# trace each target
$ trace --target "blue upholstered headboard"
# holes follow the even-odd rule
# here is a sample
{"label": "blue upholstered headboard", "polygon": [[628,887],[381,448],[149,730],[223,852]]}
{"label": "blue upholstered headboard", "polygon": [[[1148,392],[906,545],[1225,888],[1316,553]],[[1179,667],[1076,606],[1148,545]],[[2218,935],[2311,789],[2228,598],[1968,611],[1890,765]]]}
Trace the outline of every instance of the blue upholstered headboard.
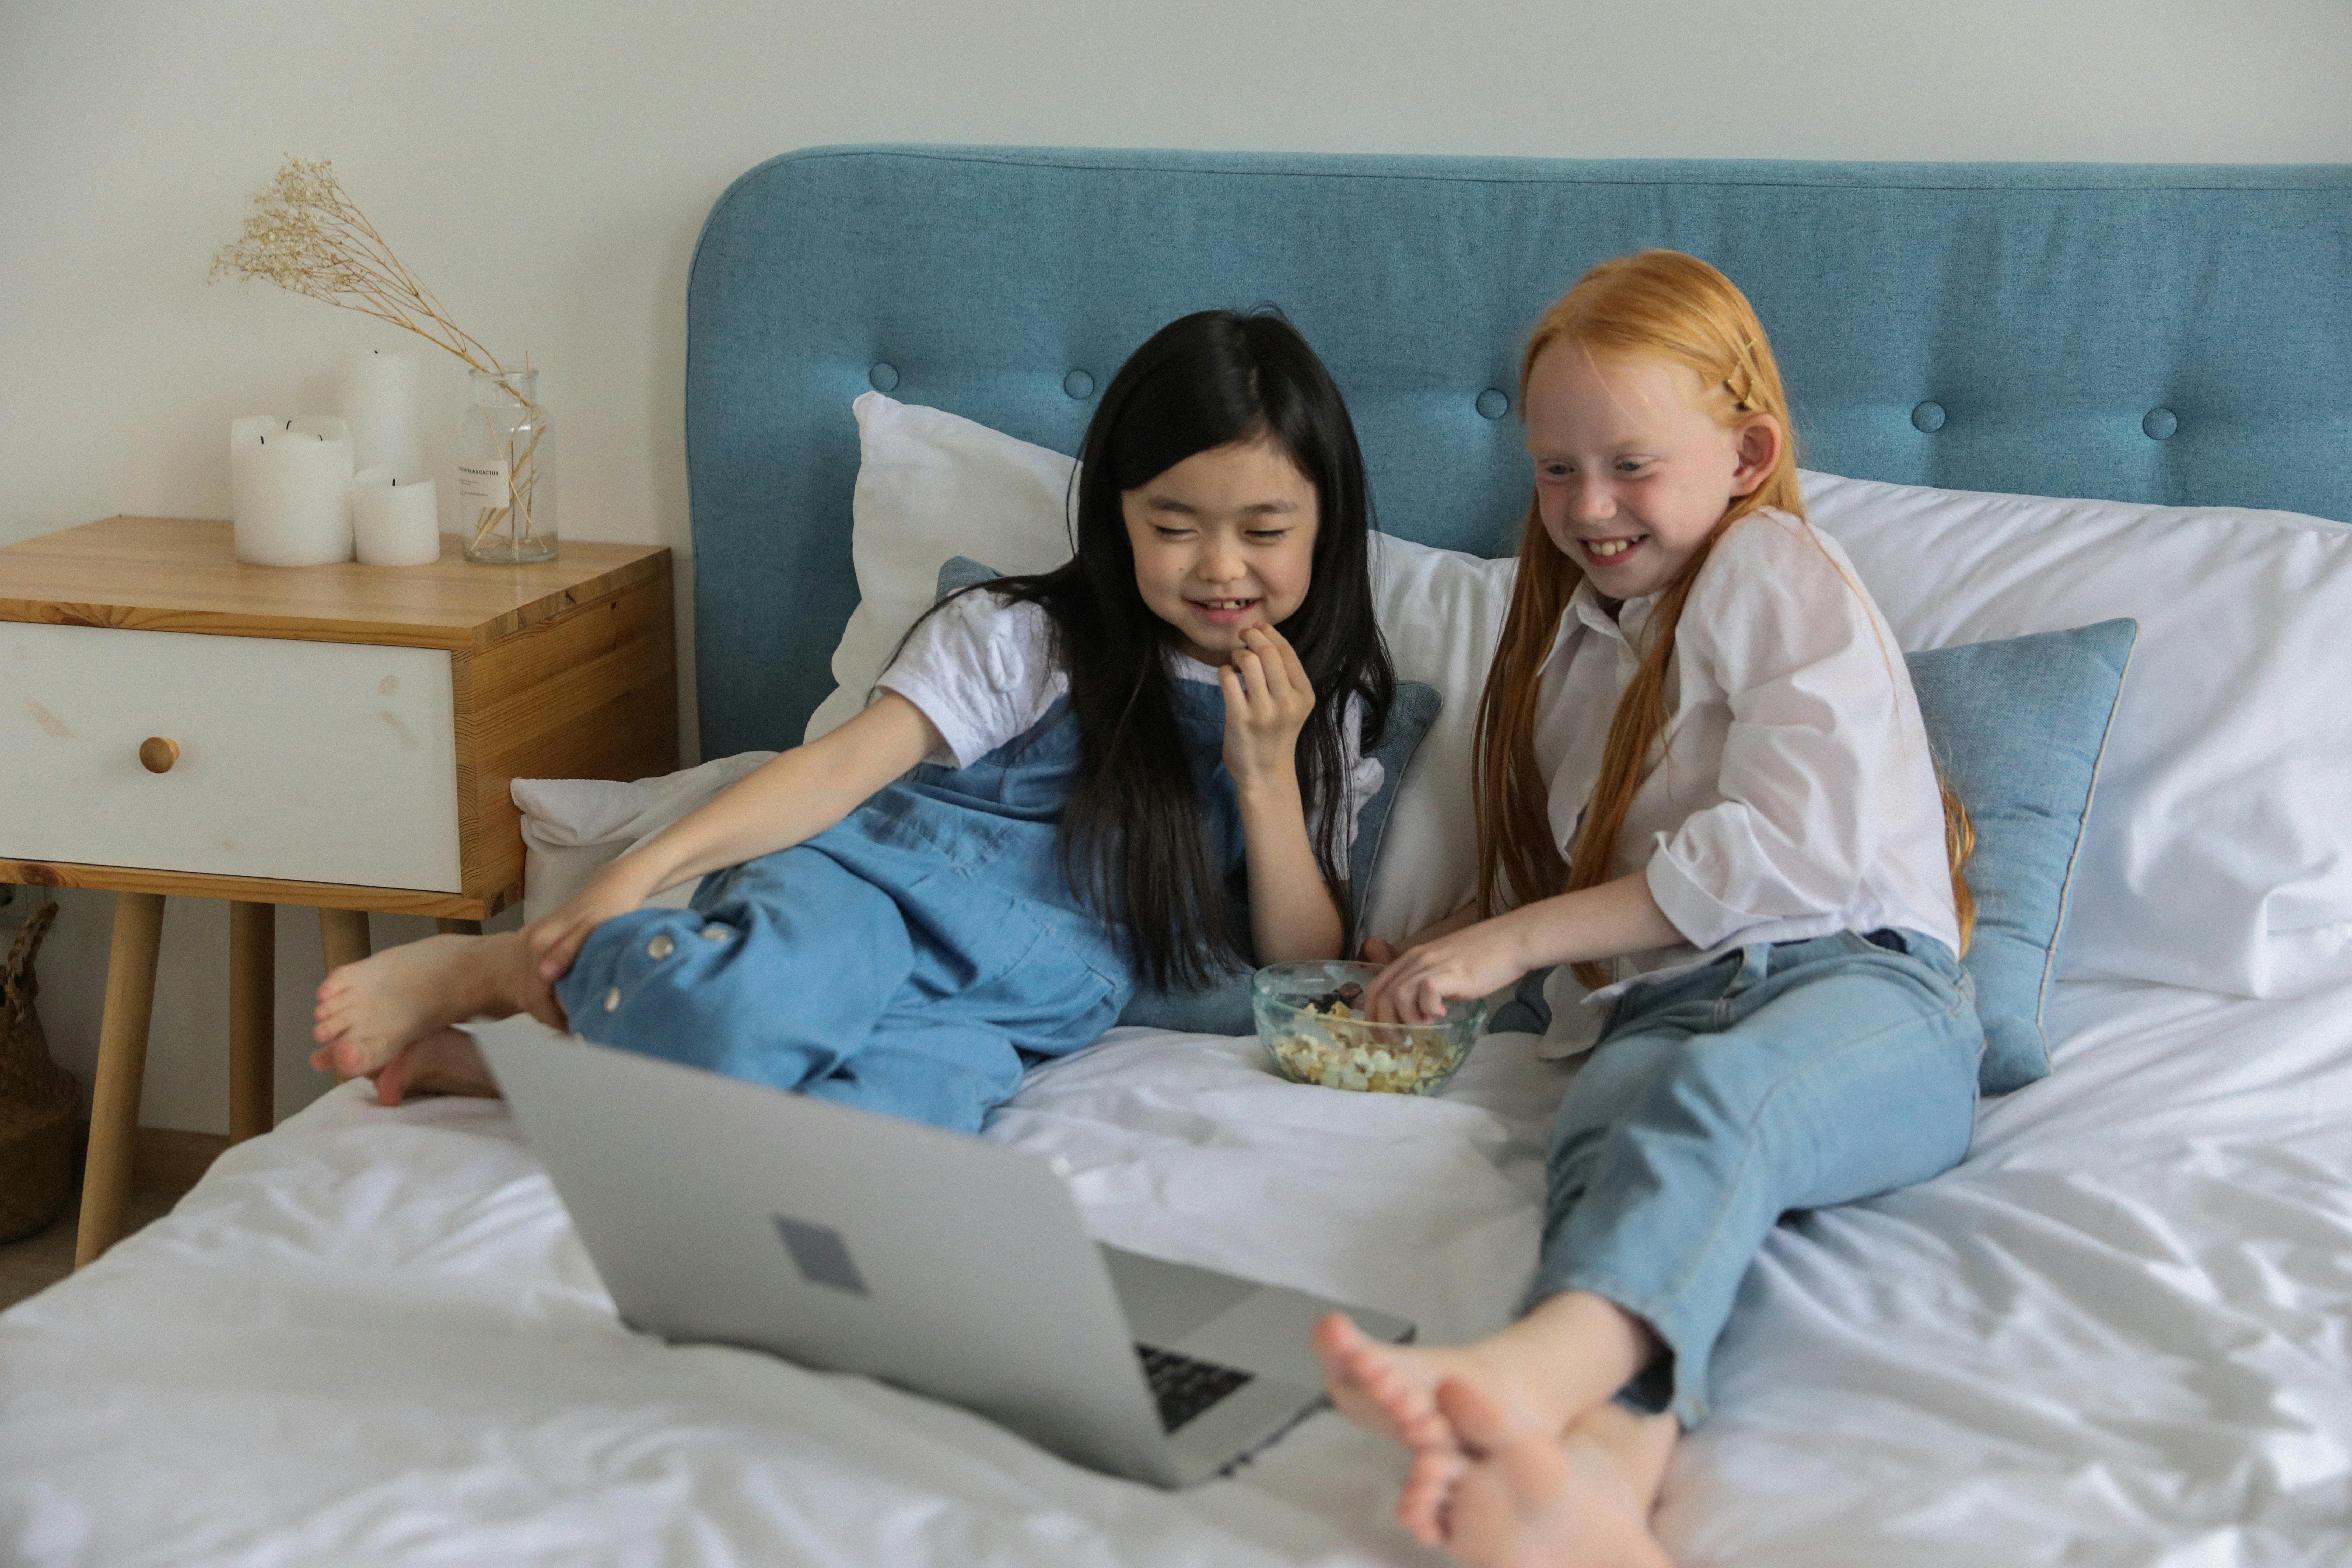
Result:
{"label": "blue upholstered headboard", "polygon": [[789,745],[831,686],[828,656],[856,600],[848,528],[858,446],[848,404],[870,386],[1071,452],[1109,374],[1153,329],[1193,309],[1276,302],[1322,353],[1349,400],[1367,452],[1381,527],[1433,544],[1497,554],[1514,540],[1528,483],[1511,402],[1521,336],[1536,313],[1591,262],[1643,247],[1671,246],[1713,260],[1748,291],[1775,339],[1809,466],[1852,476],[1969,489],[2293,510],[2352,520],[2352,167],[1582,162],[880,146],[810,149],[760,164],[722,196],[702,232],[689,285],[687,400],[703,753]]}

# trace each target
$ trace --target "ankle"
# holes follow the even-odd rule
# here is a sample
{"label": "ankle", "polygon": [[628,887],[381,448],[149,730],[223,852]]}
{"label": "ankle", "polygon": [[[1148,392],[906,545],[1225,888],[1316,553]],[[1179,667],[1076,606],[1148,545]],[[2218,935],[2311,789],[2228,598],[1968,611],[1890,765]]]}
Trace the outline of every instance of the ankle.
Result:
{"label": "ankle", "polygon": [[429,1011],[437,1018],[451,1023],[479,1016],[501,1016],[513,1010],[505,1002],[510,988],[501,958],[501,945],[507,937],[449,933],[425,939],[434,945],[430,964],[411,973],[413,982],[428,994]]}
{"label": "ankle", "polygon": [[1645,1519],[1655,1504],[1680,1431],[1679,1423],[1670,1415],[1643,1415],[1612,1400],[1605,1400],[1570,1427],[1563,1439],[1564,1445],[1586,1444],[1601,1455],[1624,1479],[1633,1491]]}
{"label": "ankle", "polygon": [[1610,1300],[1589,1291],[1570,1289],[1543,1300],[1525,1317],[1481,1344],[1490,1362],[1507,1373],[1517,1386],[1517,1400],[1555,1435],[1616,1394],[1659,1353],[1660,1342],[1647,1324]]}
{"label": "ankle", "polygon": [[530,948],[519,932],[502,932],[481,937],[472,957],[482,977],[484,993],[483,1012],[499,1017],[534,1010],[549,987],[539,978]]}

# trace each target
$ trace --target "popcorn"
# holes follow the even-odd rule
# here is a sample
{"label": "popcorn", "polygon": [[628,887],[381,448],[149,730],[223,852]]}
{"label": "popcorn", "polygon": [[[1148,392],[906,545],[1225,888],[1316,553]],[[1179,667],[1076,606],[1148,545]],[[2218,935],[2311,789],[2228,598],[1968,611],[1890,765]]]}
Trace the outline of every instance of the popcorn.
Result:
{"label": "popcorn", "polygon": [[1446,1021],[1427,1025],[1373,1022],[1363,1011],[1367,989],[1379,974],[1379,965],[1344,961],[1306,959],[1261,968],[1252,981],[1253,1005],[1260,1038],[1282,1075],[1300,1083],[1367,1092],[1433,1095],[1444,1088],[1481,1032],[1486,1016],[1483,1001],[1451,1006]]}
{"label": "popcorn", "polygon": [[[1269,1038],[1268,1047],[1286,1074],[1298,1081],[1327,1087],[1374,1092],[1428,1094],[1435,1092],[1452,1075],[1468,1048],[1444,1026],[1413,1026],[1372,1024],[1359,1019],[1342,992],[1310,1001],[1297,1008],[1299,1028]],[[1393,1037],[1402,1030],[1410,1037],[1402,1043]]]}

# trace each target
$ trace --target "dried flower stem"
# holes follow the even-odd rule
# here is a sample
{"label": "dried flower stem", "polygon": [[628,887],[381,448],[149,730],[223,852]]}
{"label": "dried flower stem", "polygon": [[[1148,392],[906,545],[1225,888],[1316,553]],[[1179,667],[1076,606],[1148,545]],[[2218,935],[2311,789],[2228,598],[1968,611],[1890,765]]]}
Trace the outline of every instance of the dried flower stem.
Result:
{"label": "dried flower stem", "polygon": [[[483,512],[468,548],[478,551],[512,512],[520,512],[517,544],[536,536],[532,504],[539,473],[534,461],[537,447],[545,425],[535,420],[529,441],[519,458],[512,457],[509,444],[509,507],[487,510]],[[517,393],[518,399],[536,415],[538,407]]]}
{"label": "dried flower stem", "polygon": [[213,258],[209,277],[258,280],[337,306],[376,317],[423,337],[478,370],[500,371],[503,367],[487,347],[455,323],[434,294],[400,261],[373,225],[342,190],[330,162],[289,159],[269,185],[252,197],[241,237],[220,249]]}

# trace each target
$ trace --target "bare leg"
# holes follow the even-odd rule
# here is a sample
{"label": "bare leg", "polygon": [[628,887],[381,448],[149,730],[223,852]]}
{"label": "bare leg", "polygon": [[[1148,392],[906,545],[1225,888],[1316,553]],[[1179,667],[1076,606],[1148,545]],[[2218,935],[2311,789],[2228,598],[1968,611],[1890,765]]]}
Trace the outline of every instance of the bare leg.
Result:
{"label": "bare leg", "polygon": [[1500,1405],[1465,1382],[1449,1379],[1439,1389],[1435,1400],[1456,1437],[1465,1467],[1441,1519],[1414,1532],[1427,1544],[1441,1544],[1470,1568],[1673,1568],[1647,1523],[1677,1430],[1671,1416],[1641,1416],[1607,1402],[1559,1436],[1513,1426]]}
{"label": "bare leg", "polygon": [[321,1046],[310,1058],[314,1068],[359,1076],[378,1073],[412,1044],[469,1018],[528,1012],[558,1028],[567,1025],[551,986],[538,975],[530,952],[520,932],[487,936],[439,935],[380,952],[330,973],[319,990],[314,1037]]}
{"label": "bare leg", "polygon": [[498,1098],[499,1091],[472,1037],[461,1030],[445,1027],[411,1043],[375,1078],[379,1103],[394,1107],[412,1094],[440,1094]]}

